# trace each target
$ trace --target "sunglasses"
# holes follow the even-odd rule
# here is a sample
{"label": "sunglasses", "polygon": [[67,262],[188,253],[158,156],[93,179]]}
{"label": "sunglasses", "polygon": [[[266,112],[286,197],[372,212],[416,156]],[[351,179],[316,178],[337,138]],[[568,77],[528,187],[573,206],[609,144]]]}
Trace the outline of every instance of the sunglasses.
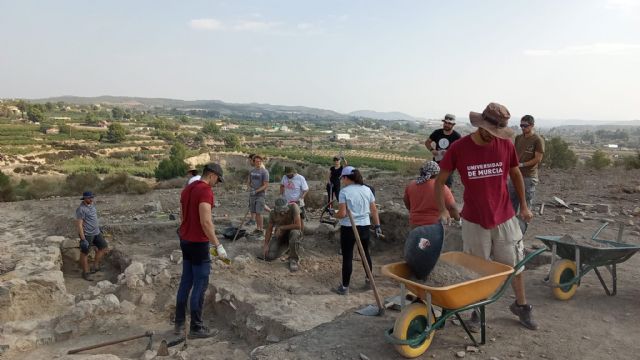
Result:
{"label": "sunglasses", "polygon": [[520,127],[523,128],[527,128],[531,126],[530,124],[520,124]]}

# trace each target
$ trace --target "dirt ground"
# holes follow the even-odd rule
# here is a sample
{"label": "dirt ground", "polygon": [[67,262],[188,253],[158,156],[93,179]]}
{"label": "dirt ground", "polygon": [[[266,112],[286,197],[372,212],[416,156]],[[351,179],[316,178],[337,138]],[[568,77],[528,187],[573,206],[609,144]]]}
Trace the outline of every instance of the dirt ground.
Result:
{"label": "dirt ground", "polygon": [[[374,302],[373,291],[364,291],[364,270],[355,263],[351,295],[343,297],[330,292],[340,281],[341,257],[337,254],[339,238],[330,227],[318,224],[318,213],[314,212],[308,221],[300,272],[290,274],[284,261],[264,262],[256,259],[262,240],[243,238],[235,242],[222,240],[233,261],[231,267],[216,261],[205,305],[206,320],[218,333],[212,339],[190,341],[184,352],[181,345],[172,348],[172,359],[396,359],[401,358],[384,339],[384,331],[392,326],[399,312],[389,311],[382,317],[363,317],[353,311]],[[69,349],[154,330],[154,351],[161,338],[171,339],[173,304],[182,266],[171,258],[179,248],[175,235],[176,221],[169,220],[169,213],[177,214],[179,190],[159,190],[140,196],[122,195],[98,197],[96,204],[112,250],[104,272],[98,277],[117,285],[121,309],[128,298],[135,310],[96,315],[91,325],[74,331],[69,339],[52,341],[23,347],[21,351],[0,351],[0,359],[70,359],[127,358],[152,358],[155,352],[145,352],[146,340],[138,340],[70,356],[64,355]],[[540,325],[539,331],[525,330],[507,308],[514,299],[511,289],[497,302],[487,307],[487,343],[479,348],[479,352],[466,352],[465,357],[475,359],[604,359],[635,359],[640,348],[637,339],[640,329],[636,312],[640,295],[640,256],[635,256],[618,266],[618,295],[607,297],[593,272],[585,276],[574,298],[568,301],[557,301],[543,280],[548,273],[550,257],[548,253],[525,273],[528,301],[535,306],[535,316]],[[566,235],[589,237],[606,219],[627,223],[622,241],[640,245],[640,215],[632,213],[640,204],[640,173],[615,169],[607,174],[574,169],[571,173],[543,170],[536,195],[535,217],[525,236],[527,247],[541,246],[535,235]],[[18,237],[25,244],[36,248],[46,235],[60,235],[75,240],[72,218],[78,198],[57,198],[44,200],[0,204],[0,282],[9,279],[19,256],[2,245]],[[390,215],[383,225],[388,241],[378,241],[373,250],[374,275],[383,297],[398,295],[399,285],[380,275],[380,265],[401,260],[406,223],[399,223],[400,216]],[[446,327],[436,332],[432,345],[421,358],[454,358],[471,343],[461,327],[449,322]],[[215,223],[219,231],[231,224],[238,224],[245,213],[244,194],[221,189],[216,190]],[[75,305],[97,284],[83,281],[73,258],[73,249],[62,249],[62,270],[67,293],[75,295]],[[372,180],[382,211],[396,211],[402,202],[403,184],[410,179],[389,178]],[[147,284],[127,287],[122,274],[134,262],[144,263],[145,269],[162,268]],[[144,211],[144,203],[159,202],[162,211]],[[586,204],[610,204],[610,213],[603,213]],[[551,205],[555,195],[569,204],[570,209]],[[601,236],[613,240],[617,233],[607,228]],[[462,190],[457,183],[454,189],[455,198],[461,198]],[[321,184],[315,184],[314,192],[321,197],[323,192]],[[8,332],[6,324],[0,324],[0,337]],[[545,202],[544,215],[538,214],[541,202]],[[454,228],[447,230],[453,234],[460,231]],[[165,281],[159,280],[166,269]]]}

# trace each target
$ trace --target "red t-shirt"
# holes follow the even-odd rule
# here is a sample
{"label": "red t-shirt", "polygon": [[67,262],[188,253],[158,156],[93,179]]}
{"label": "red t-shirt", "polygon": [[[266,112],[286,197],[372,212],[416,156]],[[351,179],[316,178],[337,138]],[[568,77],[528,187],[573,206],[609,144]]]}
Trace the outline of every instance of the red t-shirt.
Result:
{"label": "red t-shirt", "polygon": [[204,232],[200,223],[199,210],[199,204],[205,202],[211,204],[212,208],[214,207],[214,195],[210,185],[202,181],[195,181],[184,189],[181,194],[181,209],[184,219],[181,224],[179,230],[180,238],[192,242],[208,242],[209,240]]}
{"label": "red t-shirt", "polygon": [[[435,180],[432,179],[418,185],[414,179],[405,189],[404,198],[404,202],[408,207],[410,214],[410,224],[419,226],[435,224],[439,221],[439,209],[435,195]],[[444,197],[447,208],[453,206],[455,202],[454,198],[449,188],[444,186]]]}
{"label": "red t-shirt", "polygon": [[471,135],[467,135],[451,145],[440,164],[441,169],[450,171],[458,170],[465,189],[463,197],[464,203],[461,215],[465,220],[478,224],[487,229],[492,229],[512,218],[515,214],[510,201],[507,189],[507,179],[510,168],[518,167],[518,160],[515,148],[511,141],[505,139],[495,138],[491,143],[484,145],[478,145],[472,140]]}

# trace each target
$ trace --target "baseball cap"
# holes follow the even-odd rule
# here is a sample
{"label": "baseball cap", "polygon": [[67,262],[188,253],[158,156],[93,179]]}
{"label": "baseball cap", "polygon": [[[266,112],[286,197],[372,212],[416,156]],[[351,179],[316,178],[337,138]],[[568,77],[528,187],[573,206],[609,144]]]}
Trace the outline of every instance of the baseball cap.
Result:
{"label": "baseball cap", "polygon": [[215,163],[212,163],[205,165],[203,171],[203,175],[207,174],[207,173],[211,172],[217,175],[218,177],[219,182],[224,182],[223,175],[223,170],[221,166],[219,164]]}
{"label": "baseball cap", "polygon": [[533,125],[535,124],[535,120],[533,116],[531,115],[524,115],[521,119],[521,121],[526,122],[531,125]]}
{"label": "baseball cap", "polygon": [[348,166],[344,167],[341,173],[341,177],[342,176],[352,175],[354,170],[356,170],[357,169],[352,166]]}
{"label": "baseball cap", "polygon": [[455,115],[451,114],[446,114],[444,117],[443,122],[446,122],[454,124],[456,123],[456,119]]}
{"label": "baseball cap", "polygon": [[506,106],[493,102],[488,105],[482,113],[470,112],[469,116],[472,126],[482,128],[489,132],[493,135],[500,138],[508,139],[514,136],[514,130],[508,127],[508,121],[510,118],[510,114]]}

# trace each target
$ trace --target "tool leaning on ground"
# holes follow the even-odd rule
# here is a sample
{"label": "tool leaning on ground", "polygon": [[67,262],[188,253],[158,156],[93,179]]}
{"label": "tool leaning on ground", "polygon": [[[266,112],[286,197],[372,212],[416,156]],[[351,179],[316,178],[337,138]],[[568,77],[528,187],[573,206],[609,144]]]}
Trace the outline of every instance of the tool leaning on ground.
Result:
{"label": "tool leaning on ground", "polygon": [[[347,206],[346,211],[349,218],[356,241],[357,248],[367,276],[370,282],[374,295],[376,301],[377,307],[370,305],[356,312],[362,315],[369,316],[383,315],[385,310],[382,300],[376,286],[372,271],[369,267],[359,234],[353,216],[351,212]],[[376,236],[381,235],[377,233]]]}
{"label": "tool leaning on ground", "polygon": [[233,243],[238,237],[243,227],[244,226],[248,216],[250,215],[250,210],[247,210],[247,211],[244,216],[232,240]]}
{"label": "tool leaning on ground", "polygon": [[154,331],[148,331],[143,334],[129,337],[116,340],[109,341],[93,345],[75,349],[69,350],[66,354],[74,354],[85,351],[103,347],[107,346],[121,343],[145,337],[150,337],[147,345],[146,350],[151,350],[152,346]]}

